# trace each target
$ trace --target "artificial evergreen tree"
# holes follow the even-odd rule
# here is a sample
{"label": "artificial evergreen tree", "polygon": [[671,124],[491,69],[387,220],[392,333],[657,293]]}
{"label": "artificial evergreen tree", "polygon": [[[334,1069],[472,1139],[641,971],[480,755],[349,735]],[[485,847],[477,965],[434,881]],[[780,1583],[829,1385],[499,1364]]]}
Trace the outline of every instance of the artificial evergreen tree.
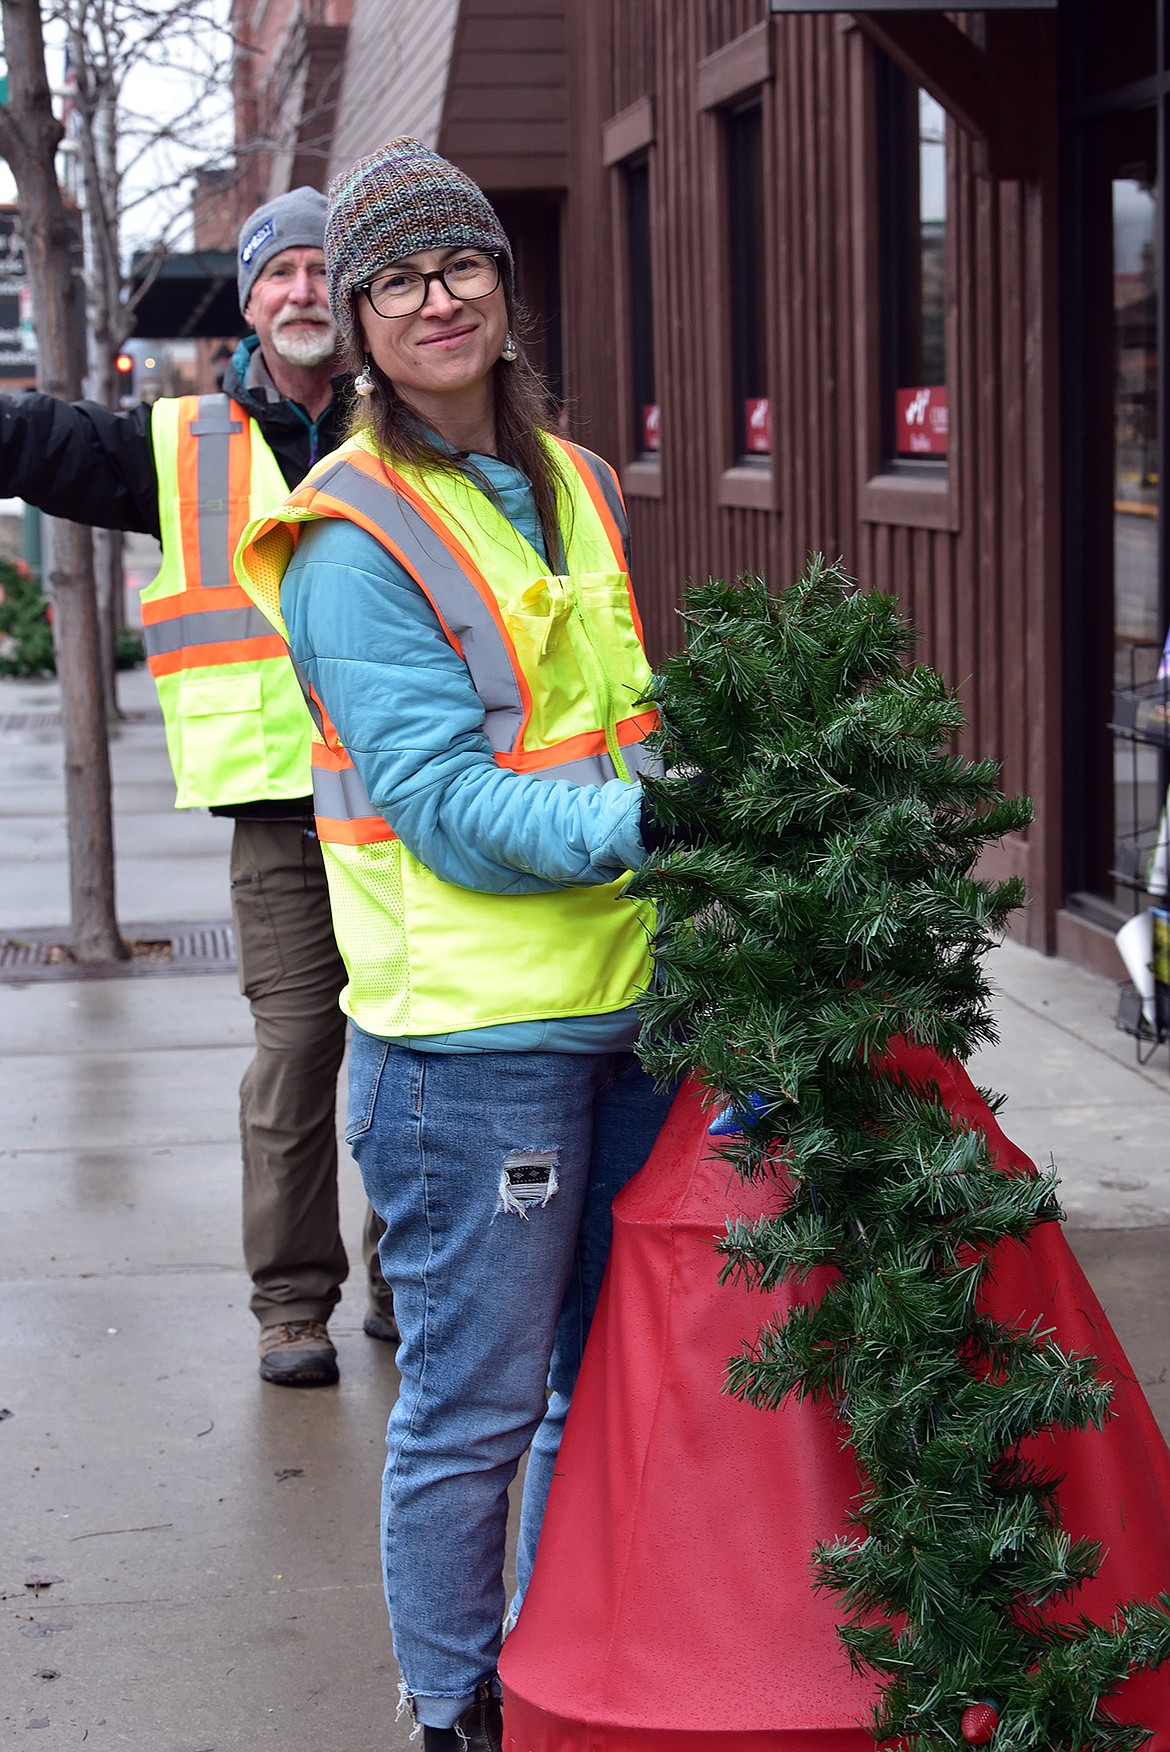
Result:
{"label": "artificial evergreen tree", "polygon": [[884,1681],[872,1731],[927,1752],[990,1740],[1005,1752],[1135,1752],[1147,1732],[1111,1719],[1107,1697],[1129,1671],[1170,1657],[1170,1596],[1126,1605],[1110,1625],[1093,1624],[1074,1610],[1078,1585],[1097,1571],[1101,1548],[1061,1531],[1056,1477],[1021,1449],[1040,1430],[1101,1428],[1111,1395],[1091,1356],[1066,1354],[1043,1329],[1014,1330],[989,1318],[978,1300],[998,1243],[1059,1216],[1053,1175],[1007,1175],[994,1165],[985,1136],[954,1121],[935,1086],[899,1071],[899,1039],[963,1060],[994,1035],[981,959],[1024,896],[1019,882],[989,883],[973,875],[983,847],[1028,823],[1029,803],[1000,797],[993,763],[963,761],[951,751],[962,709],[936,673],[907,663],[915,638],[889,597],[857,591],[841,569],[816,556],[795,588],[775,598],[758,578],[695,587],[684,606],[688,648],[665,665],[656,684],[666,776],[648,786],[654,818],[676,843],[643,866],[635,890],[658,901],[657,982],[645,1005],[641,1055],[662,1076],[696,1075],[743,1123],[721,1146],[743,1177],[786,1175],[791,1193],[782,1217],[727,1230],[724,1269],[765,1287],[830,1266],[836,1275],[822,1295],[762,1331],[730,1365],[731,1391],[773,1409],[794,1392],[831,1403],[855,1452],[863,1484],[853,1533],[818,1547],[813,1574],[841,1596],[843,1640],[852,1659]]}

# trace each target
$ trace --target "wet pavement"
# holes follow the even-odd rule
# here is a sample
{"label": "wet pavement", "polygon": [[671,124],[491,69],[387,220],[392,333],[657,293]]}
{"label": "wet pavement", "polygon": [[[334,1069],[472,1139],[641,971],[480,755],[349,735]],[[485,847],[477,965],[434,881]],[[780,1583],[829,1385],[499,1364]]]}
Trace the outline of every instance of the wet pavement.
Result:
{"label": "wet pavement", "polygon": [[[363,1335],[361,1283],[347,1290],[331,1325],[343,1373],[338,1389],[276,1389],[260,1383],[240,1245],[237,1086],[250,1054],[250,1016],[231,969],[80,980],[56,969],[0,986],[0,1454],[0,1745],[172,1752],[227,1752],[272,1742],[288,1752],[392,1752],[409,1744],[406,1724],[393,1725],[397,1691],[380,1585],[376,1523],[384,1428],[397,1385],[392,1349]],[[138,922],[227,924],[229,822],[176,811],[150,677],[124,675],[119,696],[129,718],[112,732],[119,918]],[[0,839],[0,936],[67,921],[67,879],[56,683],[0,680],[0,747],[5,771]],[[343,1152],[343,1229],[352,1260],[360,1262],[361,1196],[356,1170]]]}
{"label": "wet pavement", "polygon": [[[0,1743],[47,1751],[227,1752],[272,1742],[287,1752],[396,1752],[409,1738],[393,1720],[396,1688],[378,1576],[376,1523],[383,1426],[397,1383],[390,1349],[362,1335],[360,1293],[347,1294],[332,1324],[343,1373],[338,1389],[284,1390],[260,1384],[240,1251],[236,1086],[249,1056],[250,1018],[229,970],[102,979],[39,976],[0,985],[0,1329],[6,1334],[0,1361]],[[1165,1050],[1144,1070],[1112,1023],[1115,991],[1103,981],[1009,944],[992,957],[1002,1044],[976,1061],[976,1080],[1008,1093],[1004,1126],[1032,1155],[1061,1167],[1072,1241],[1112,1316],[1164,1429],[1170,1433],[1167,1253],[1170,1249],[1170,1077]],[[176,815],[150,681],[142,672],[123,678],[122,704],[136,715],[113,732],[119,915],[135,922],[226,921],[228,824],[197,814]],[[1,932],[65,924],[64,830],[55,683],[0,682]],[[345,1236],[359,1259],[361,1189],[347,1158],[342,1177]]]}

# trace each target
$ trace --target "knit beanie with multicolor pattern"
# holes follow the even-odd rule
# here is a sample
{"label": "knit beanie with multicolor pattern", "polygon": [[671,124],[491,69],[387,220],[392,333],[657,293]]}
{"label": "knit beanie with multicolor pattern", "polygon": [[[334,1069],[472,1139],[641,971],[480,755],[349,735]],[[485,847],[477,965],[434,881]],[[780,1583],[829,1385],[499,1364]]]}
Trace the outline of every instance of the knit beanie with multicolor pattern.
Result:
{"label": "knit beanie with multicolor pattern", "polygon": [[391,263],[424,249],[465,246],[503,255],[510,275],[513,266],[511,248],[499,219],[476,182],[416,138],[394,139],[338,176],[330,186],[324,245],[330,307],[344,343],[353,340],[352,294]]}

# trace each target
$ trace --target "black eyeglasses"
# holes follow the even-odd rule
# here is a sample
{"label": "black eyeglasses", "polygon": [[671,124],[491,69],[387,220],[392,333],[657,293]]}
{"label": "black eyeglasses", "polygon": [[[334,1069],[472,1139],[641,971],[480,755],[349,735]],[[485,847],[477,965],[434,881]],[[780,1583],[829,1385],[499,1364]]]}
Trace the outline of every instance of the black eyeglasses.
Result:
{"label": "black eyeglasses", "polygon": [[359,288],[377,315],[386,318],[403,317],[415,313],[426,304],[432,282],[439,281],[450,296],[461,301],[480,299],[494,292],[500,283],[501,271],[498,257],[485,252],[468,251],[447,262],[442,269],[427,272],[405,269],[390,270]]}

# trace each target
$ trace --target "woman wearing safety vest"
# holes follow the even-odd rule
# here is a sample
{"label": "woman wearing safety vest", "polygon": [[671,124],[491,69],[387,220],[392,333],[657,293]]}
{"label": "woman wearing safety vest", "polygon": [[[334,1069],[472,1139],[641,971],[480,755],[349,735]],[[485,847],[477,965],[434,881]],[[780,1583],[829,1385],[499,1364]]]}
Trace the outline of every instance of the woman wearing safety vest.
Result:
{"label": "woman wearing safety vest", "polygon": [[635,1000],[650,979],[650,909],[625,897],[626,877],[645,857],[640,818],[650,675],[629,580],[625,512],[612,469],[549,431],[543,390],[518,348],[511,248],[494,211],[471,179],[417,141],[402,138],[355,165],[332,186],[325,247],[330,299],[362,398],[350,440],[315,467],[280,510],[248,527],[236,561],[241,581],[287,637],[315,718],[314,795],[337,937],[349,978],[341,1000],[351,1019],[348,1135],[372,1204],[388,1225],[381,1251],[401,1330],[401,1393],[389,1420],[382,1544],[385,1585],[402,1686],[428,1748],[493,1752],[502,1745],[498,1683],[507,1489],[529,1444],[518,1569],[523,1594],[564,1418],[604,1265],[613,1196],[645,1160],[669,1105],[634,1058]]}

